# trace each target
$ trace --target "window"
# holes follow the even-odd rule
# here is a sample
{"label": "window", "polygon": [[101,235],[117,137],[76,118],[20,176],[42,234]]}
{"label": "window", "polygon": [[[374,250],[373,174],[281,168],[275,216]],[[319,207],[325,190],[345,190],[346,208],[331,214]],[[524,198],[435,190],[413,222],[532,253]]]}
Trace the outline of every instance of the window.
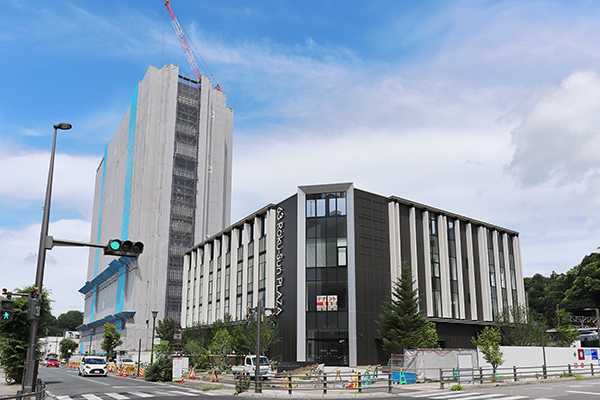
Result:
{"label": "window", "polygon": [[441,285],[440,263],[439,254],[439,242],[437,224],[437,216],[434,214],[429,214],[429,229],[430,251],[431,273],[432,277],[433,303],[433,316],[437,317],[441,317],[442,304]]}
{"label": "window", "polygon": [[455,230],[455,223],[449,219],[447,228],[448,232],[448,244],[450,276],[451,305],[452,318],[459,318],[459,302],[458,275],[456,251]]}

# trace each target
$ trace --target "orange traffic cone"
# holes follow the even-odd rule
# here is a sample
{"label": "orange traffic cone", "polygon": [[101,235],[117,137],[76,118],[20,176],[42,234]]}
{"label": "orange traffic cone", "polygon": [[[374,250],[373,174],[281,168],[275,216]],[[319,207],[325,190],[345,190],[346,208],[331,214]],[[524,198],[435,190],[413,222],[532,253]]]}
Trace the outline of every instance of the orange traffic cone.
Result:
{"label": "orange traffic cone", "polygon": [[190,371],[188,379],[191,380],[195,380],[195,373],[193,367]]}

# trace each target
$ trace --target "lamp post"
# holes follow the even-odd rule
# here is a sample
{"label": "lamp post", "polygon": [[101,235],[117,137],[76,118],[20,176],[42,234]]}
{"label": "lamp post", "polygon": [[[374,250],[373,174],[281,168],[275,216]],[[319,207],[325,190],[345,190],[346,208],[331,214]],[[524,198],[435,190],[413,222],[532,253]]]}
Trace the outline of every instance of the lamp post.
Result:
{"label": "lamp post", "polygon": [[154,347],[155,327],[155,323],[158,312],[159,311],[151,311],[153,318],[152,340],[151,347],[151,359],[150,363],[152,366],[153,362]]}
{"label": "lamp post", "polygon": [[23,393],[30,393],[35,391],[35,385],[37,378],[37,366],[36,353],[37,335],[39,326],[41,310],[42,291],[46,252],[46,243],[48,235],[51,196],[54,164],[57,130],[68,130],[73,127],[70,123],[63,122],[58,124],[53,125],[54,131],[45,198],[38,255],[35,286],[29,297],[29,313],[32,317],[30,328],[30,333],[29,342],[25,364],[23,383]]}

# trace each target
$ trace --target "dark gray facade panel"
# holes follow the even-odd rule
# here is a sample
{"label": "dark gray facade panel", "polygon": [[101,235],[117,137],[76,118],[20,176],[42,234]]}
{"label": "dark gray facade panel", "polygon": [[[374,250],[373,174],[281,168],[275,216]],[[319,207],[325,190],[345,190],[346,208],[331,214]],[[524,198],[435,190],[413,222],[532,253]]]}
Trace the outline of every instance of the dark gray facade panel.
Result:
{"label": "dark gray facade panel", "polygon": [[283,251],[284,257],[282,274],[279,276],[283,278],[283,286],[278,289],[283,294],[283,310],[279,316],[278,321],[279,337],[284,339],[269,350],[269,357],[278,361],[285,360],[296,360],[297,324],[297,300],[298,296],[297,291],[297,194],[276,205],[282,207],[285,213],[283,221],[284,225]]}
{"label": "dark gray facade panel", "polygon": [[486,325],[482,324],[471,324],[444,322],[435,322],[439,340],[440,346],[444,348],[467,348],[469,349],[477,347],[472,342],[472,338],[477,336],[478,332],[484,329]]}
{"label": "dark gray facade panel", "polygon": [[477,233],[478,227],[472,224],[472,240],[473,244],[474,264],[473,268],[475,268],[475,282],[477,305],[477,320],[484,321],[483,312],[483,303],[481,283],[482,281],[480,266],[479,257],[479,246]]}
{"label": "dark gray facade panel", "polygon": [[410,233],[410,209],[407,205],[399,204],[400,224],[400,238],[401,258],[401,262],[411,264],[411,258]]}
{"label": "dark gray facade panel", "polygon": [[357,361],[358,365],[378,364],[387,362],[387,357],[383,354],[378,336],[376,323],[382,311],[383,302],[386,301],[391,290],[391,283],[389,250],[389,229],[388,206],[387,198],[355,189],[355,220],[356,248],[356,259],[357,339]]}
{"label": "dark gray facade panel", "polygon": [[466,225],[464,221],[460,221],[460,233],[459,237],[461,249],[461,254],[459,255],[462,260],[462,272],[463,280],[465,319],[467,320],[471,320],[471,303],[473,294],[470,293],[470,282],[469,269],[474,267],[469,265],[468,255],[467,238],[466,229]]}

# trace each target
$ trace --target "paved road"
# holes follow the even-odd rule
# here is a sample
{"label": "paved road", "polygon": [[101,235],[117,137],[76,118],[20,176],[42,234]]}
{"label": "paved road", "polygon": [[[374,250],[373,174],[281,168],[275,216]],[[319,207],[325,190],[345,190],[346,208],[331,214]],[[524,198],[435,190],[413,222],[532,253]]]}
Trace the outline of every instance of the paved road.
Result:
{"label": "paved road", "polygon": [[218,392],[207,391],[179,386],[145,381],[139,378],[126,378],[110,375],[106,377],[84,377],[78,376],[77,370],[62,367],[58,368],[52,368],[40,367],[38,375],[48,386],[48,394],[55,399],[60,400],[132,400],[153,398],[158,399],[167,398],[171,400],[184,399],[188,400],[193,396],[212,397],[217,396],[225,398],[230,396],[219,396]]}

